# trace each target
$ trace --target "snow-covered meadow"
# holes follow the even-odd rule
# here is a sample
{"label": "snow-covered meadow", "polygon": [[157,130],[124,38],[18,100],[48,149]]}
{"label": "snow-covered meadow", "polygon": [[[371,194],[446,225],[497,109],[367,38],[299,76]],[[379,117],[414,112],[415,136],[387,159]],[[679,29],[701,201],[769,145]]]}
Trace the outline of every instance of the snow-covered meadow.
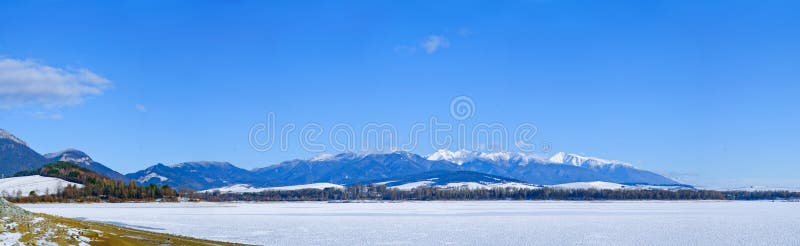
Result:
{"label": "snow-covered meadow", "polygon": [[337,203],[312,202],[242,203],[171,203],[111,204],[22,204],[23,208],[31,211],[104,222],[141,229],[215,240],[264,245],[374,245],[379,244],[402,245],[669,245],[797,245],[800,241],[800,203],[759,201],[753,202],[706,201],[563,202],[466,201],[460,202]]}
{"label": "snow-covered meadow", "polygon": [[13,177],[0,179],[0,196],[5,197],[14,197],[18,196],[23,197],[28,196],[32,191],[39,195],[50,194],[54,194],[61,191],[69,185],[73,185],[79,188],[84,186],[82,184],[74,183],[57,178],[40,176],[41,175],[31,175],[33,176]]}

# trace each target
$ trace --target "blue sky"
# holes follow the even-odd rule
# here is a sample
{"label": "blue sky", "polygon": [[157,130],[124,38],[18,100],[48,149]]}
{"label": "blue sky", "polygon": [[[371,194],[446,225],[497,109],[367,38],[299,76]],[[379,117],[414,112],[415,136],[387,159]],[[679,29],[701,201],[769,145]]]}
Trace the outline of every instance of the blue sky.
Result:
{"label": "blue sky", "polygon": [[[426,122],[432,117],[469,126],[484,122],[500,123],[511,128],[523,123],[533,123],[539,131],[533,139],[540,156],[563,151],[620,160],[694,184],[713,186],[767,185],[800,186],[797,164],[800,78],[800,2],[790,1],[541,1],[371,1],[340,3],[333,1],[96,1],[3,1],[0,6],[0,126],[19,136],[42,154],[73,146],[84,151],[98,161],[123,172],[131,172],[159,162],[168,164],[195,160],[225,160],[245,168],[260,167],[295,158],[315,156],[292,142],[287,150],[254,151],[249,142],[249,131],[272,111],[278,123],[317,124],[326,130],[341,122],[357,128],[370,123],[390,123],[404,137],[415,122]],[[474,115],[462,122],[450,117],[450,100],[465,95],[474,102]],[[428,154],[434,149],[423,140],[413,152]]]}

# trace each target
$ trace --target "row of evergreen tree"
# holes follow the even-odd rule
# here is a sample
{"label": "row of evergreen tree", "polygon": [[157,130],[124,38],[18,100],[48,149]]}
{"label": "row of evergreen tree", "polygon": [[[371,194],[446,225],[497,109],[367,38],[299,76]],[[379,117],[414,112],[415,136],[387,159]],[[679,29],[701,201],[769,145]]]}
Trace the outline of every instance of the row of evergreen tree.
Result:
{"label": "row of evergreen tree", "polygon": [[311,189],[288,191],[266,191],[255,193],[245,193],[241,194],[213,192],[209,193],[187,193],[183,195],[196,200],[213,201],[337,201],[360,200],[418,200],[422,201],[443,200],[795,200],[800,199],[800,193],[796,192],[780,191],[751,192],[745,191],[681,190],[672,191],[666,190],[631,189],[601,190],[591,189],[575,190],[552,188],[547,187],[536,189],[502,188],[484,189],[458,189],[420,188],[409,190],[389,189],[382,185],[372,185],[355,185],[340,189],[327,188],[323,190]]}

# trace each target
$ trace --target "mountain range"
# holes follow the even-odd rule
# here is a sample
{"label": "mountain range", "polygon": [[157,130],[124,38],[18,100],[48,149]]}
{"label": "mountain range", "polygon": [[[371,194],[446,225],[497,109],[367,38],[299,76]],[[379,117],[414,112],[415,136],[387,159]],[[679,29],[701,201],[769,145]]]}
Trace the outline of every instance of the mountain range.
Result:
{"label": "mountain range", "polygon": [[174,187],[201,190],[237,185],[246,185],[254,187],[270,187],[325,183],[346,185],[381,181],[408,182],[430,180],[423,173],[436,174],[438,180],[460,177],[459,182],[480,182],[487,177],[538,185],[550,185],[567,183],[600,181],[624,184],[679,186],[683,184],[653,172],[638,169],[627,163],[560,152],[547,159],[521,153],[502,152],[488,153],[463,150],[456,151],[440,150],[428,155],[421,155],[402,151],[387,153],[358,154],[354,153],[326,154],[308,159],[296,159],[261,168],[246,170],[227,162],[200,161],[196,162],[185,162],[173,165],[157,164],[136,172],[123,175],[93,160],[84,152],[71,148],[58,152],[42,155],[29,148],[27,144],[5,130],[0,129],[0,168],[2,174],[9,176],[20,171],[34,169],[55,161],[71,162],[116,180],[133,180],[142,184],[162,184]]}
{"label": "mountain range", "polygon": [[70,148],[60,151],[43,155],[30,148],[26,143],[4,129],[0,129],[0,174],[7,176],[11,176],[20,171],[26,171],[39,168],[46,164],[58,161],[62,161],[71,162],[113,179],[120,180],[126,180],[123,175],[104,165],[93,160],[85,152]]}

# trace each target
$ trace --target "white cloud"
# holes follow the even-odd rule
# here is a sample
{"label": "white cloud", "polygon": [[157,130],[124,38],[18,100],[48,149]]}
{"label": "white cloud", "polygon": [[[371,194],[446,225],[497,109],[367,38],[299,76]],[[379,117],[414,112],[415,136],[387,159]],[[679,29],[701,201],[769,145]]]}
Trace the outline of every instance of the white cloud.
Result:
{"label": "white cloud", "polygon": [[143,105],[141,104],[137,104],[136,103],[135,108],[137,111],[142,113],[147,112],[147,108]]}
{"label": "white cloud", "polygon": [[450,43],[449,42],[445,37],[437,35],[430,35],[420,44],[423,49],[429,54],[432,54],[438,51],[439,49],[449,47]]}
{"label": "white cloud", "polygon": [[0,107],[10,107],[34,104],[45,106],[62,106],[78,104],[82,103],[87,96],[100,95],[111,85],[111,81],[96,74],[86,69],[65,69],[48,66],[29,60],[21,60],[6,58],[0,58]]}

